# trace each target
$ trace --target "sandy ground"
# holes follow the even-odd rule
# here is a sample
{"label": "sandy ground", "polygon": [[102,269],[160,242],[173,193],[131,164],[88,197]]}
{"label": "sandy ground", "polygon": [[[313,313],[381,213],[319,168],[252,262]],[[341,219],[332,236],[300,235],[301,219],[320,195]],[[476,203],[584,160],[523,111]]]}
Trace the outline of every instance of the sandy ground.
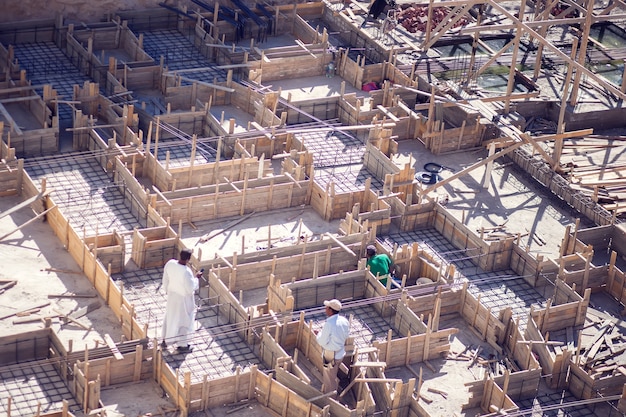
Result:
{"label": "sandy ground", "polygon": [[[58,316],[58,311],[65,314],[98,301],[102,305],[78,320],[88,331],[74,323],[65,324],[57,318],[53,319],[52,326],[67,348],[71,339],[75,350],[82,350],[85,346],[94,347],[97,341],[102,346],[104,334],[109,334],[116,342],[121,340],[121,327],[113,314],[99,297],[91,298],[58,298],[49,296],[68,293],[83,294],[97,294],[76,263],[46,223],[41,220],[37,220],[0,241],[0,255],[3,260],[3,266],[0,270],[0,280],[16,280],[17,284],[0,295],[0,317],[41,306],[41,310],[30,315],[33,318]],[[0,320],[0,336],[31,331],[43,327],[42,320],[21,324],[13,324],[17,317],[14,315]],[[6,234],[35,216],[33,210],[28,207],[0,219],[0,229]],[[21,202],[21,197],[0,197],[0,213]]]}
{"label": "sandy ground", "polygon": [[[87,329],[72,323],[64,323],[58,318],[52,319],[52,328],[68,350],[72,344],[72,351],[78,351],[103,345],[105,333],[118,343],[122,338],[122,329],[114,314],[101,298],[48,298],[48,296],[67,293],[82,294],[95,294],[96,292],[71,256],[45,222],[37,220],[7,237],[0,239],[0,258],[4,261],[0,271],[0,281],[17,281],[16,285],[0,294],[0,337],[22,333],[28,338],[27,332],[45,327],[41,320],[23,324],[14,324],[15,319],[54,317],[57,311],[65,314],[93,303],[99,303],[100,306],[78,320]],[[144,381],[140,383],[102,389],[101,397],[110,417],[118,415],[136,416],[151,412],[158,416],[158,406],[171,407],[168,399],[162,397],[162,390],[153,381]],[[0,219],[0,234],[5,235],[35,216],[33,210],[28,207]],[[20,196],[0,197],[0,214],[22,201]],[[14,314],[37,306],[44,306],[38,311],[24,317],[18,317]]]}
{"label": "sandy ground", "polygon": [[[567,225],[575,223],[576,215],[571,209],[556,202],[556,197],[541,189],[527,175],[500,158],[495,164],[487,187],[483,187],[486,167],[479,167],[467,175],[455,180],[431,193],[430,197],[446,202],[446,209],[474,231],[480,233],[481,228],[488,229],[504,224],[506,232],[516,235],[521,234],[520,242],[522,246],[528,245],[530,252],[548,257],[558,257],[561,243]],[[424,149],[423,145],[416,141],[400,141],[399,152],[393,159],[398,166],[403,167],[406,163],[411,163],[416,172],[423,171],[424,163],[433,162],[451,168],[441,172],[440,177],[443,179],[473,164],[478,160],[487,156],[487,151],[482,149],[452,153],[445,155],[435,155]]]}

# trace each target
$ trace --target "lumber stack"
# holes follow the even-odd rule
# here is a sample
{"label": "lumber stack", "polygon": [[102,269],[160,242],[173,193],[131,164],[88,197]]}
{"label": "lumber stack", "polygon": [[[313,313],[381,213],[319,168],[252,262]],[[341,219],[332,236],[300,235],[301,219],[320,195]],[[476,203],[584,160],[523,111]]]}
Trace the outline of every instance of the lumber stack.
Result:
{"label": "lumber stack", "polygon": [[[618,136],[594,134],[579,138],[571,138],[564,141],[560,156],[560,167],[573,190],[577,191],[588,197],[594,202],[603,206],[607,211],[612,212],[617,216],[622,216],[626,211],[626,165],[619,157],[606,161],[605,157],[608,152],[617,155],[626,147],[626,136]],[[537,134],[548,134],[556,132],[556,123],[538,118],[532,121],[527,129]]]}
{"label": "lumber stack", "polygon": [[605,319],[599,325],[592,338],[588,339],[580,348],[579,363],[585,371],[587,371],[592,378],[597,379],[604,378],[610,376],[622,378],[626,378],[626,341],[620,329],[616,324],[615,320],[611,319]]}

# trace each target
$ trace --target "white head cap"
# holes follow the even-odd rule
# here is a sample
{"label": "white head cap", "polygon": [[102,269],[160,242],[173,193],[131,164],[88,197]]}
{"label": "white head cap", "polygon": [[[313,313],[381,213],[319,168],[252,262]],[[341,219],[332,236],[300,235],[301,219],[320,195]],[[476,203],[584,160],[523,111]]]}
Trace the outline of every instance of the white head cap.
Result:
{"label": "white head cap", "polygon": [[336,311],[340,311],[342,309],[342,305],[340,301],[336,299],[332,299],[330,300],[326,300],[324,301],[324,305]]}

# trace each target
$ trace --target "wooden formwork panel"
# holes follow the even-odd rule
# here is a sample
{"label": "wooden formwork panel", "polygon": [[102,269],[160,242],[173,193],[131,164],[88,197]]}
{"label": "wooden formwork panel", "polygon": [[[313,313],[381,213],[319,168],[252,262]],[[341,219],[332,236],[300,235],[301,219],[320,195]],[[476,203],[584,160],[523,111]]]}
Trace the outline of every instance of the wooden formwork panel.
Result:
{"label": "wooden formwork panel", "polygon": [[[90,359],[88,371],[91,379],[98,374],[102,382],[102,386],[111,386],[131,382],[136,382],[151,378],[153,374],[152,359],[153,350],[146,350],[140,349],[140,353],[134,352],[123,355],[123,359],[116,359],[111,357],[99,359]],[[84,369],[84,362],[79,368]]]}
{"label": "wooden formwork panel", "polygon": [[7,365],[35,360],[44,359],[48,358],[50,346],[49,338],[51,332],[49,328],[44,328],[25,333],[9,335],[0,338],[0,364]]}
{"label": "wooden formwork panel", "polygon": [[68,33],[68,37],[71,36],[81,45],[87,44],[91,38],[93,45],[93,49],[103,49],[110,50],[119,48],[118,42],[119,26],[111,26],[109,27],[102,27],[95,29],[84,30],[78,29]]}
{"label": "wooden formwork panel", "polygon": [[583,297],[581,296],[575,291],[567,284],[561,279],[557,277],[555,284],[555,288],[554,295],[552,298],[552,306],[563,304],[570,302],[578,302],[583,301]]}
{"label": "wooden formwork panel", "polygon": [[[552,374],[552,370],[554,366],[554,357],[547,345],[539,343],[540,344],[533,344],[533,351],[537,358],[543,370],[543,374]],[[526,340],[533,341],[544,342],[545,340],[534,320],[531,319],[527,323],[525,334]]]}
{"label": "wooden formwork panel", "polygon": [[526,278],[529,277],[533,277],[538,273],[539,261],[536,256],[524,251],[520,246],[514,244],[509,267],[518,275],[524,277],[524,280],[534,287],[534,278]]}
{"label": "wooden formwork panel", "polygon": [[584,314],[582,314],[582,320],[578,318],[581,317],[581,310],[583,307],[583,301],[557,305],[553,305],[549,307],[549,310],[544,310],[534,311],[537,315],[535,319],[542,333],[551,332],[565,329],[568,327],[574,327],[581,324],[581,320],[584,322]]}
{"label": "wooden formwork panel", "polygon": [[243,340],[247,340],[246,336],[247,328],[247,324],[250,318],[248,313],[222,281],[218,279],[216,275],[211,271],[209,274],[209,291],[208,298],[217,298],[216,304],[217,303],[219,315],[227,320],[229,324],[242,323],[246,323],[246,326],[240,326],[239,331],[239,335]]}
{"label": "wooden formwork panel", "polygon": [[[488,379],[484,384],[484,388],[483,395],[480,402],[480,408],[484,411],[489,412],[493,405],[498,409],[504,409],[513,411],[518,410],[518,408],[508,395],[497,385],[493,379]],[[463,406],[464,409],[468,407]]]}
{"label": "wooden formwork panel", "polygon": [[12,135],[11,138],[10,146],[15,149],[16,154],[23,157],[31,156],[48,155],[56,153],[58,150],[58,128],[45,128],[43,129],[30,130],[23,132],[23,135]]}
{"label": "wooden formwork panel", "polygon": [[407,297],[406,302],[410,310],[414,312],[418,316],[424,315],[426,317],[433,312],[438,298],[440,299],[440,316],[456,315],[460,313],[462,298],[462,291],[454,290],[449,290],[434,294],[427,295],[416,297]]}
{"label": "wooden formwork panel", "polygon": [[374,342],[374,346],[379,350],[379,360],[385,362],[388,368],[398,367],[421,362],[431,359],[440,358],[442,353],[448,352],[450,348],[449,336],[458,332],[457,328],[451,328],[434,332],[427,330],[425,334],[413,335],[384,342]]}
{"label": "wooden formwork panel", "polygon": [[[222,190],[232,190],[231,186],[225,183],[226,179],[231,182],[244,181],[247,175],[249,179],[256,179],[260,170],[263,175],[271,169],[269,160],[260,161],[257,157],[249,158],[243,158],[238,159],[234,159],[203,164],[191,167],[177,168],[170,168],[166,175],[164,174],[169,182],[176,181],[176,189],[181,189],[206,185],[210,185],[219,183]],[[159,188],[163,191],[170,191],[169,183],[163,186],[159,185]],[[165,170],[159,163],[158,170]],[[237,184],[237,188],[243,188],[243,184]]]}
{"label": "wooden formwork panel", "polygon": [[342,270],[349,270],[353,268],[356,260],[341,248],[330,249],[331,255],[329,266],[323,252],[308,253],[300,256],[296,255],[292,257],[277,258],[276,261],[270,259],[248,264],[237,263],[236,278],[232,278],[233,271],[229,268],[220,268],[215,271],[222,281],[227,282],[232,291],[257,289],[269,285],[271,271],[277,279],[286,282],[294,279],[298,280],[312,277],[315,268],[320,271],[320,275],[326,274],[337,273]]}
{"label": "wooden formwork panel", "polygon": [[245,87],[238,83],[234,83],[229,87],[234,88],[235,92],[230,94],[230,103],[235,106],[240,108],[244,111],[250,114],[254,114],[254,108],[253,103],[257,101],[262,101],[263,95],[249,87]]}
{"label": "wooden formwork panel", "polygon": [[322,54],[312,56],[308,54],[304,54],[300,56],[291,57],[287,60],[283,59],[275,59],[269,62],[264,62],[258,61],[257,65],[262,69],[262,82],[265,83],[276,80],[289,79],[303,77],[308,77],[322,75],[323,73],[326,60],[329,55]]}
{"label": "wooden formwork panel", "polygon": [[[570,365],[570,374],[568,386],[569,391],[577,398],[582,399],[589,399],[595,397],[596,395],[594,387],[595,382],[593,378],[589,375],[579,366],[572,362]],[[620,385],[620,394],[622,385]],[[617,386],[617,381],[615,381],[615,382]]]}
{"label": "wooden formwork panel", "polygon": [[[536,395],[541,378],[541,370],[539,367],[538,369],[524,370],[509,374],[506,395],[515,400],[522,399],[532,398]],[[504,386],[505,376],[501,375],[494,378],[495,383],[502,389]]]}
{"label": "wooden formwork panel", "polygon": [[259,402],[273,411],[281,415],[287,415],[291,417],[320,417],[325,415],[320,408],[301,397],[279,382],[273,379],[272,376],[266,376],[257,372],[256,381],[256,394]]}
{"label": "wooden formwork panel", "polygon": [[190,385],[188,393],[190,405],[189,412],[200,411],[221,406],[225,404],[235,404],[240,401],[253,398],[253,390],[257,371],[254,365],[250,370],[244,371],[239,370],[233,375],[215,379],[208,379],[200,383]]}
{"label": "wooden formwork panel", "polygon": [[[300,188],[296,187],[292,182],[288,184],[277,184],[271,187],[247,188],[241,192],[232,191],[211,195],[200,195],[196,197],[190,197],[157,202],[157,210],[164,216],[169,217],[171,222],[175,223],[181,220],[185,221],[198,222],[218,218],[224,218],[242,215],[248,213],[300,206],[306,203],[307,191],[306,187]],[[272,206],[267,208],[268,201],[272,201]]]}
{"label": "wooden formwork panel", "polygon": [[626,298],[626,274],[617,268],[613,267],[609,272],[609,276],[607,282],[607,286],[606,291],[611,295],[617,300],[622,303]]}
{"label": "wooden formwork panel", "polygon": [[480,298],[475,298],[465,289],[465,295],[461,307],[461,314],[470,327],[475,328],[485,341],[489,342],[491,346],[495,348],[500,346],[503,342],[507,326],[491,313],[491,309],[484,307],[480,302]]}
{"label": "wooden formwork panel", "polygon": [[[319,396],[320,392],[296,376],[279,367],[275,370],[276,380],[289,388],[304,398],[313,398]],[[325,402],[329,407],[330,415],[334,417],[355,417],[358,415],[356,410],[351,410],[335,400],[326,400]]]}
{"label": "wooden formwork panel", "polygon": [[290,350],[297,347],[297,343],[300,336],[301,329],[300,328],[300,321],[289,321],[275,326],[278,334],[276,338],[277,340],[284,349]]}
{"label": "wooden formwork panel", "polygon": [[608,270],[607,266],[599,266],[597,267],[591,266],[588,271],[584,271],[584,270],[572,272],[563,271],[559,276],[570,285],[574,285],[581,290],[588,288],[601,288],[606,284],[608,275]]}
{"label": "wooden formwork panel", "polygon": [[291,31],[295,38],[301,40],[305,44],[311,44],[318,41],[319,34],[317,33],[315,29],[310,26],[308,22],[298,15],[296,15]]}
{"label": "wooden formwork panel", "polygon": [[266,329],[263,329],[259,349],[259,355],[262,362],[265,366],[271,369],[276,368],[279,359],[283,358],[288,358],[289,356],[282,346],[268,333]]}
{"label": "wooden formwork panel", "polygon": [[365,297],[365,276],[364,271],[354,271],[352,272],[344,273],[299,281],[288,284],[283,284],[285,287],[290,289],[294,298],[294,310],[300,310],[315,306],[323,305],[323,301],[334,298],[339,299],[357,299]]}
{"label": "wooden formwork panel", "polygon": [[403,297],[402,301],[396,304],[396,313],[394,321],[395,328],[401,335],[416,334],[422,334],[427,332],[428,327],[423,320],[428,320],[428,317],[418,317],[408,306],[406,302],[406,297]]}

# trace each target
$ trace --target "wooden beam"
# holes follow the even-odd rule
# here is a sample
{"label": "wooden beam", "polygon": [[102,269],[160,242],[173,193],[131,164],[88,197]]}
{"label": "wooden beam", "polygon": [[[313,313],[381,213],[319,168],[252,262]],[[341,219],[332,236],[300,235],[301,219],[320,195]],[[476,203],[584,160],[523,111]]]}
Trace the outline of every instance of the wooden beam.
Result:
{"label": "wooden beam", "polygon": [[214,84],[205,82],[191,78],[186,77],[177,75],[178,74],[165,74],[166,77],[175,78],[190,82],[195,83],[219,90],[229,92],[235,92],[235,89]]}
{"label": "wooden beam", "polygon": [[0,219],[7,216],[28,206],[39,199],[43,198],[49,194],[53,189],[46,189],[45,191],[38,194],[26,200],[11,208],[0,213]]}
{"label": "wooden beam", "polygon": [[15,121],[5,107],[0,102],[0,111],[6,120],[10,128],[12,128],[18,135],[22,135],[23,133]]}
{"label": "wooden beam", "polygon": [[345,251],[354,257],[358,257],[356,253],[353,251],[347,246],[341,242],[335,237],[329,233],[325,233],[325,235],[331,239],[335,243]]}
{"label": "wooden beam", "polygon": [[622,92],[611,83],[599,76],[595,74],[583,65],[571,60],[569,56],[563,52],[526,24],[526,23],[519,20],[495,0],[488,0],[489,4],[505,16],[513,21],[518,23],[521,29],[525,31],[543,45],[549,49],[560,58],[574,66],[576,70],[581,72],[589,77],[618,97],[626,100],[626,93]]}
{"label": "wooden beam", "polygon": [[121,360],[125,358],[124,357],[120,352],[115,343],[109,334],[104,334],[104,339],[107,345],[117,360]]}
{"label": "wooden beam", "polygon": [[4,239],[17,231],[33,222],[46,214],[53,209],[57,207],[55,206],[49,208],[41,213],[37,214],[36,216],[14,229],[8,233],[0,237],[0,241],[4,240]]}
{"label": "wooden beam", "polygon": [[476,163],[443,180],[424,189],[418,191],[420,196],[425,195],[450,182],[461,177],[478,168],[504,155],[509,153],[522,146],[525,143],[520,141],[511,146],[500,151],[488,157],[483,160]]}

